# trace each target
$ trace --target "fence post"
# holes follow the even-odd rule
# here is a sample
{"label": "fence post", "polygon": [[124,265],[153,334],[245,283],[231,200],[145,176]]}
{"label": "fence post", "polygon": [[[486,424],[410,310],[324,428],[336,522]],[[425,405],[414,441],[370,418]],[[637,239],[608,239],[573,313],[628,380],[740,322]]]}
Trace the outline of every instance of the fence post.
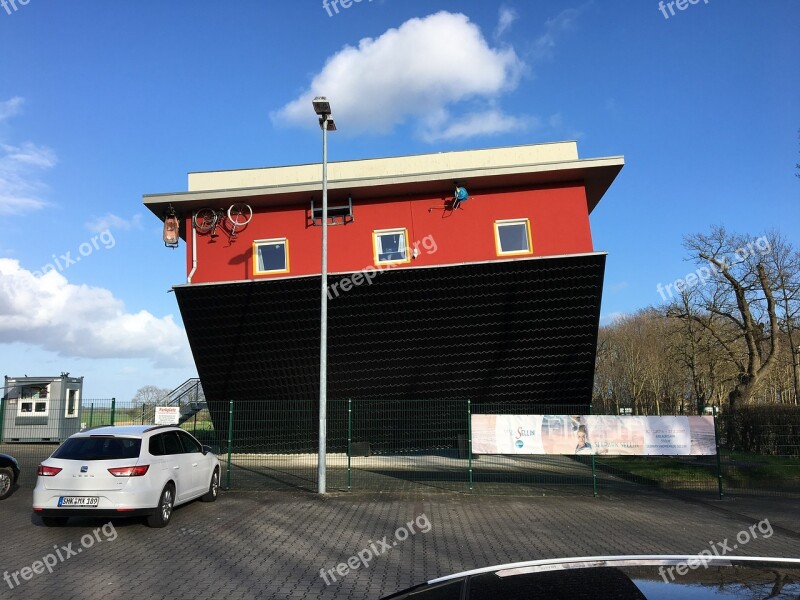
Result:
{"label": "fence post", "polygon": [[[592,473],[593,491],[593,496],[596,497],[598,496],[597,485],[596,464],[595,461],[595,455],[594,452],[591,456]],[[589,409],[590,416],[593,412],[593,406],[590,402]]]}
{"label": "fence post", "polygon": [[146,403],[143,403],[142,405],[141,420],[141,424],[144,425],[145,419]]}
{"label": "fence post", "polygon": [[467,399],[467,415],[468,433],[467,440],[468,462],[468,471],[469,491],[472,492],[473,488],[473,480],[472,457],[472,441],[471,418],[471,400]]}
{"label": "fence post", "polygon": [[93,415],[94,403],[91,403],[90,408],[89,423],[88,428],[92,428],[93,424]]}
{"label": "fence post", "polygon": [[115,398],[111,398],[111,408],[110,425],[113,426],[115,425]]}
{"label": "fence post", "polygon": [[347,487],[348,491],[351,491],[351,455],[352,433],[352,400],[350,397],[348,400],[348,431],[347,454]]}
{"label": "fence post", "polygon": [[719,438],[718,427],[717,408],[716,405],[713,409],[714,430],[715,436],[716,459],[717,465],[718,489],[719,499],[723,499],[723,479],[721,467],[721,462]]}
{"label": "fence post", "polygon": [[226,490],[230,490],[231,472],[232,437],[233,435],[233,410],[234,404],[232,398],[229,403],[228,439],[227,465],[226,476]]}
{"label": "fence post", "polygon": [[4,441],[3,440],[4,422],[5,410],[5,399],[0,396],[0,442]]}

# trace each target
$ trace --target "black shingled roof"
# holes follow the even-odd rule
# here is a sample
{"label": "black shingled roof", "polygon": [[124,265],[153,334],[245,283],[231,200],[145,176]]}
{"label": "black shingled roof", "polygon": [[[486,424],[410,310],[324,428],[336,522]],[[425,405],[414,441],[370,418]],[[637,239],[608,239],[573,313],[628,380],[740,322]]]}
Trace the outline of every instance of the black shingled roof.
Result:
{"label": "black shingled roof", "polygon": [[[424,268],[397,268],[377,274],[370,284],[364,283],[329,299],[328,360],[328,399],[469,399],[476,403],[515,401],[530,404],[590,404],[605,261],[605,253],[562,257],[526,259]],[[320,276],[229,283],[180,285],[175,290],[199,374],[213,413],[221,414],[229,398],[309,401],[319,396]],[[329,284],[340,282],[346,275],[332,275]]]}

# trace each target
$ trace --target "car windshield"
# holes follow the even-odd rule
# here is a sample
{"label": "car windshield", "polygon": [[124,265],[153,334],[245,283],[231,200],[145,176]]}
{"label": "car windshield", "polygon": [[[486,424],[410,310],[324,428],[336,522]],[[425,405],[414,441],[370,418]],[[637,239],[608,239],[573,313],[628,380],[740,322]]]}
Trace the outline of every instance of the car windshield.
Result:
{"label": "car windshield", "polygon": [[53,453],[52,458],[89,461],[96,460],[109,460],[138,458],[140,452],[141,440],[137,438],[130,438],[103,436],[93,436],[89,437],[77,437],[68,439]]}

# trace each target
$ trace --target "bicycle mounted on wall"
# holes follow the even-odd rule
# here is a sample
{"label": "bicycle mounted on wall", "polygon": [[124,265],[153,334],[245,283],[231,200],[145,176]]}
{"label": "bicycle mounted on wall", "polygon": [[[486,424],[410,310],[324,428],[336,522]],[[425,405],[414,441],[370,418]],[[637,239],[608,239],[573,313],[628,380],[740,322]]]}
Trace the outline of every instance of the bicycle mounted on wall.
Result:
{"label": "bicycle mounted on wall", "polygon": [[219,227],[228,234],[231,241],[235,241],[237,233],[237,229],[243,228],[249,223],[252,218],[253,214],[252,208],[247,204],[243,203],[236,203],[228,207],[227,211],[223,209],[202,208],[195,212],[192,218],[193,226],[198,233],[203,234],[210,233],[212,238],[218,237],[217,228]]}

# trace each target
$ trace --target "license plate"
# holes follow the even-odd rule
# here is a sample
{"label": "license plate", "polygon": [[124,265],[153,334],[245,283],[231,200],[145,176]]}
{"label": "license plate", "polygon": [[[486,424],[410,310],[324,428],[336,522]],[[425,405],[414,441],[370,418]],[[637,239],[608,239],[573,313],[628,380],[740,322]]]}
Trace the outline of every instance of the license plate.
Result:
{"label": "license plate", "polygon": [[58,507],[97,507],[99,503],[99,497],[60,497],[58,503]]}

